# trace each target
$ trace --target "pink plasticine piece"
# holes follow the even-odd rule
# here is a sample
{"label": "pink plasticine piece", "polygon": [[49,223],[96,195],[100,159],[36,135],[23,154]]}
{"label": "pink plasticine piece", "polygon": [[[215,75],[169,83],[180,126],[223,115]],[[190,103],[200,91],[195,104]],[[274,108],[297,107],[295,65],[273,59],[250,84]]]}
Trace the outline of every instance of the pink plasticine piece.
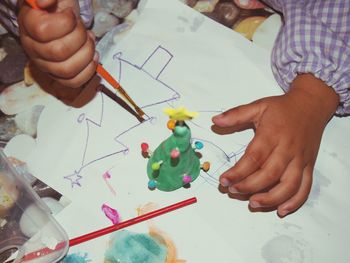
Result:
{"label": "pink plasticine piece", "polygon": [[107,218],[108,218],[113,222],[111,223],[116,224],[120,222],[120,217],[118,211],[114,209],[105,204],[102,205],[102,210],[105,214]]}

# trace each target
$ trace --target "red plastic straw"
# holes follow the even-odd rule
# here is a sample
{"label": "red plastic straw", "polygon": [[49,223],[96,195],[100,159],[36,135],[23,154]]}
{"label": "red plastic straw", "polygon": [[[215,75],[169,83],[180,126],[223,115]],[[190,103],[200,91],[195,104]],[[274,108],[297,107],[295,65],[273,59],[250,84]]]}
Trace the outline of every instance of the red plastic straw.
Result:
{"label": "red plastic straw", "polygon": [[[150,212],[117,224],[86,234],[69,240],[69,247],[74,246],[79,244],[102,236],[113,232],[127,227],[153,218],[173,211],[195,203],[197,202],[196,196],[191,198],[187,199],[160,209],[156,210]],[[51,249],[46,247],[41,249],[37,251],[32,252],[25,255],[22,260],[25,261],[29,261],[49,254],[64,248],[67,242],[59,242],[54,249]]]}
{"label": "red plastic straw", "polygon": [[192,204],[197,202],[197,198],[193,197],[192,198],[185,200],[163,208],[156,210],[150,212],[131,219],[125,221],[90,233],[74,238],[69,241],[69,245],[72,246],[79,244],[104,235],[127,227],[150,219],[178,209]]}

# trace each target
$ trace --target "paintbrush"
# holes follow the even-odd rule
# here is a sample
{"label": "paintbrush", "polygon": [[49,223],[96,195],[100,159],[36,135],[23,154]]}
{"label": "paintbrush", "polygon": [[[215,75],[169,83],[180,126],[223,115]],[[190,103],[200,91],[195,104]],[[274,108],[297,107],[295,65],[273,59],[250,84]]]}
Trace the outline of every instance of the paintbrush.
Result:
{"label": "paintbrush", "polygon": [[98,64],[96,70],[97,73],[102,77],[117,91],[131,104],[139,116],[143,120],[144,120],[143,117],[145,114],[140,107],[138,107],[136,103],[131,98],[116,80],[109,73],[101,64]]}
{"label": "paintbrush", "polygon": [[[124,99],[126,99],[128,103],[130,103],[139,116],[139,120],[142,121],[144,120],[143,117],[145,114],[142,110],[133,100],[121,86],[118,82],[100,63],[97,65],[96,72],[105,80],[118,92],[122,95]],[[26,1],[33,9],[40,10],[36,2],[36,0],[26,0]],[[104,92],[103,89],[102,92]]]}

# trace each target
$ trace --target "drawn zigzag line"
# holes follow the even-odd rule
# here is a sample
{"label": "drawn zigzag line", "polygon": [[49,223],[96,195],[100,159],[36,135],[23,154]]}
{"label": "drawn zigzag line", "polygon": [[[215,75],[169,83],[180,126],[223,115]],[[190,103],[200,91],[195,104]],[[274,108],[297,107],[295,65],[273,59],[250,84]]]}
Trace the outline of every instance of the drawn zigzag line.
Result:
{"label": "drawn zigzag line", "polygon": [[[146,59],[144,63],[140,66],[136,65],[125,59],[120,58],[123,53],[119,52],[113,57],[119,65],[119,81],[121,81],[123,75],[122,66],[123,63],[133,67],[141,73],[148,76],[161,85],[160,86],[171,91],[172,95],[168,99],[156,101],[142,106],[141,108],[144,108],[176,100],[180,98],[180,94],[174,89],[162,81],[160,80],[160,76],[168,65],[173,57],[173,56],[169,51],[159,45]],[[77,186],[82,186],[80,181],[83,177],[81,172],[92,164],[109,157],[115,155],[128,152],[129,148],[121,140],[117,139],[124,134],[138,127],[144,123],[153,120],[148,115],[145,122],[137,124],[128,128],[115,136],[114,138],[115,142],[122,146],[122,149],[93,159],[94,160],[86,161],[86,155],[90,146],[90,139],[94,136],[91,127],[96,127],[99,129],[103,129],[104,109],[104,97],[102,93],[100,93],[101,99],[101,108],[99,117],[96,121],[91,118],[85,116],[79,116],[80,122],[85,121],[86,125],[86,138],[81,160],[81,166],[72,173],[62,178],[70,181],[72,187]],[[165,63],[160,67],[158,72],[154,72],[148,66],[148,64],[154,61],[155,56],[165,56]]]}

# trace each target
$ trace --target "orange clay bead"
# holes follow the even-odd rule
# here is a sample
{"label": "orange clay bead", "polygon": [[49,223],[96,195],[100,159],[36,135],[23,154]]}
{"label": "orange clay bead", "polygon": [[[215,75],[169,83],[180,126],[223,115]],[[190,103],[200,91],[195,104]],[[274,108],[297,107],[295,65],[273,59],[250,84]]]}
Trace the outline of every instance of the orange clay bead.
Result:
{"label": "orange clay bead", "polygon": [[210,168],[210,163],[208,162],[204,162],[202,165],[202,167],[203,171],[207,172]]}
{"label": "orange clay bead", "polygon": [[171,130],[173,130],[174,129],[176,124],[176,120],[169,120],[167,123],[167,128]]}

